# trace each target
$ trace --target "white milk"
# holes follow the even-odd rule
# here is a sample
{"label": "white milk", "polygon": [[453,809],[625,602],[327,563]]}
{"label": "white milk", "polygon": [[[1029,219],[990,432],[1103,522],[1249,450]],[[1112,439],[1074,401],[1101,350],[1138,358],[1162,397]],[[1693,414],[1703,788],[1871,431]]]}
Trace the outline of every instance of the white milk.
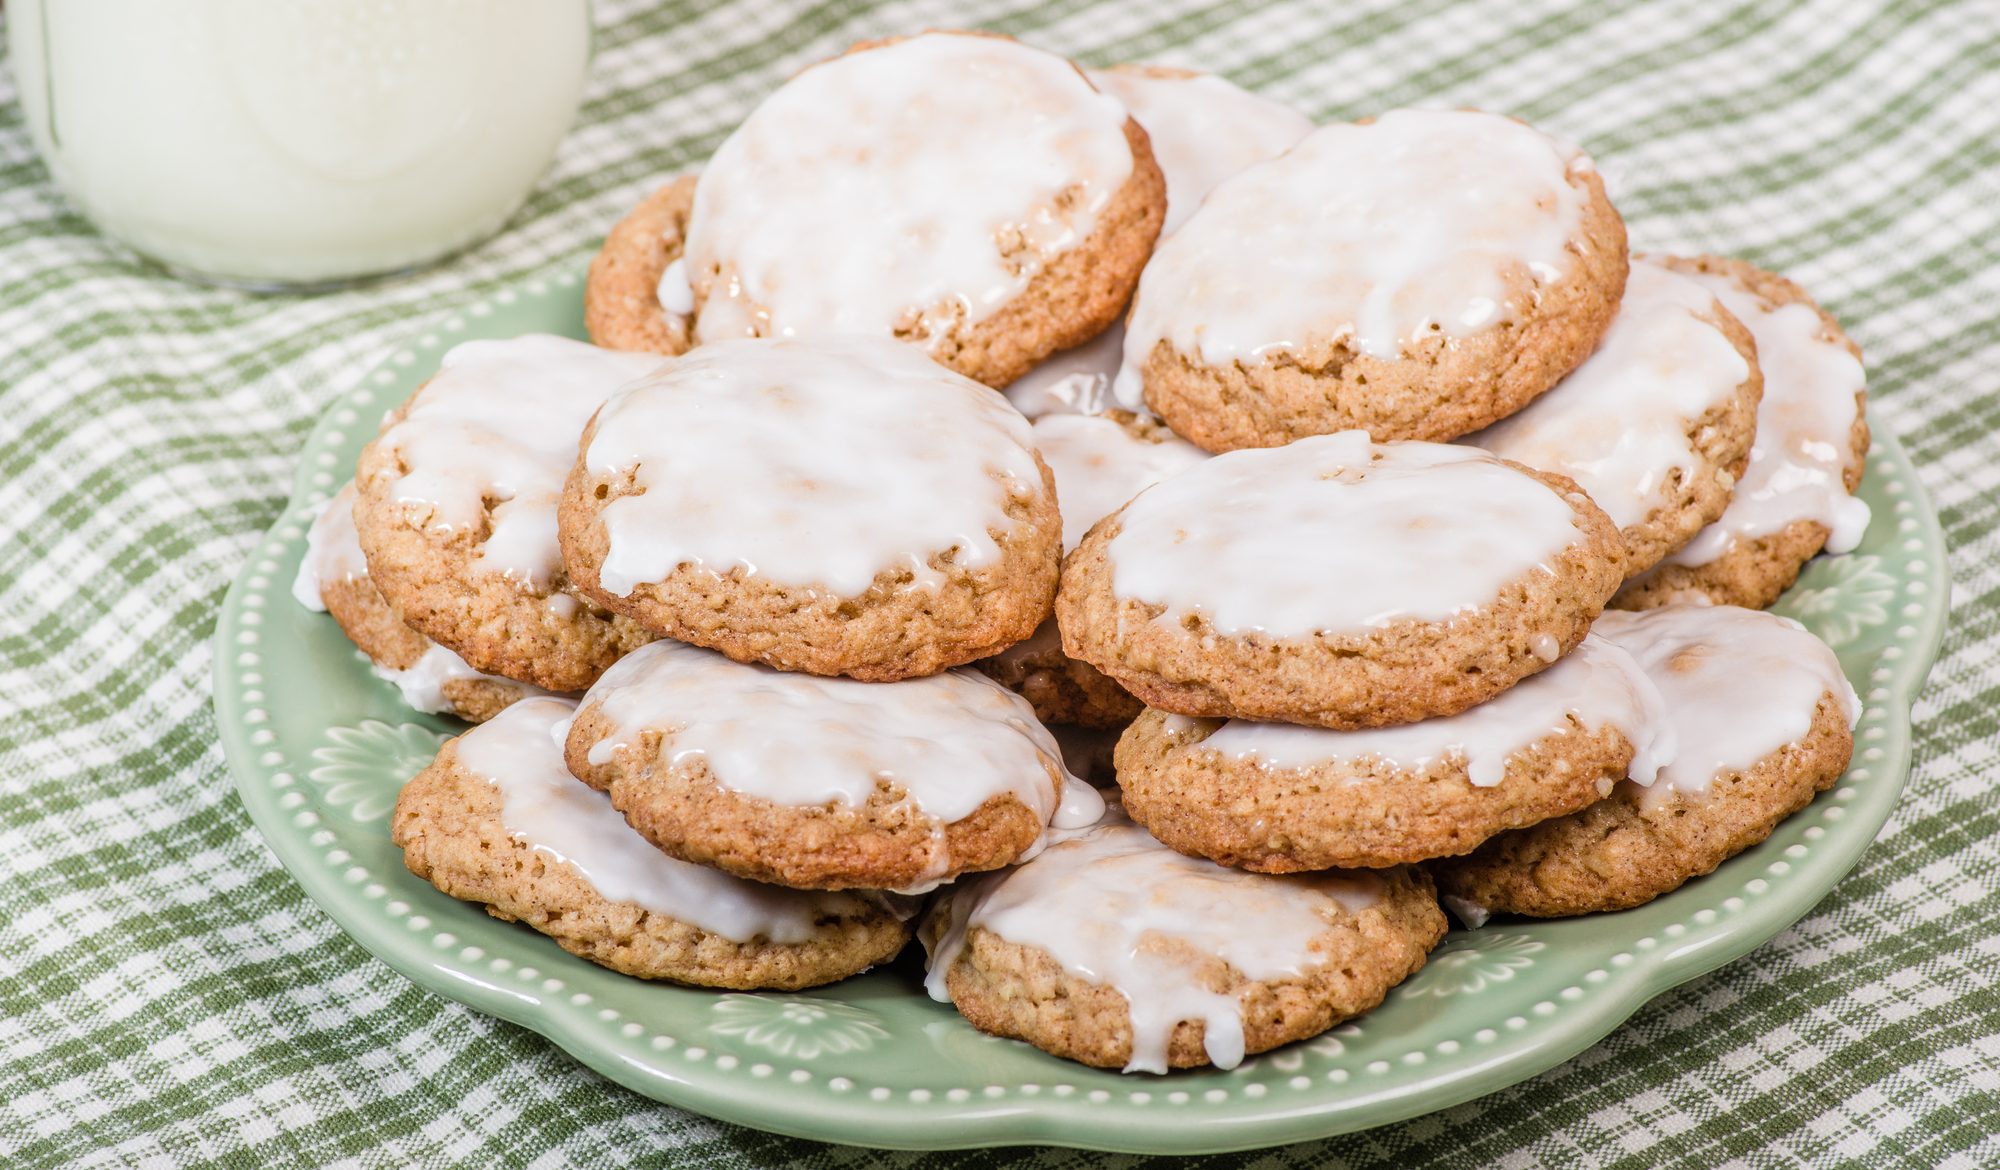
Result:
{"label": "white milk", "polygon": [[58,182],[97,225],[150,257],[203,276],[266,287],[317,284],[407,268],[457,250],[495,231],[521,203],[551,158],[579,103],[590,47],[588,0],[176,0],[18,0],[8,6],[12,63],[34,140]]}

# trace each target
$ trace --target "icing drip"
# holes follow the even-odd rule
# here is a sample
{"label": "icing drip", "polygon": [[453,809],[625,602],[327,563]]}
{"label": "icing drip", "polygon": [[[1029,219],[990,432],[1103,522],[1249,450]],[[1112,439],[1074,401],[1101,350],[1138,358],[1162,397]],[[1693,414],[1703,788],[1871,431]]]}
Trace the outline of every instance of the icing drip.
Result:
{"label": "icing drip", "polygon": [[[649,730],[664,732],[660,768],[700,758],[717,784],[736,792],[790,806],[863,805],[882,783],[893,786],[921,813],[942,823],[959,822],[995,796],[1012,796],[1047,823],[1065,799],[1060,749],[1023,699],[967,668],[886,685],[817,677],[733,662],[719,654],[664,639],[640,648],[613,665],[586,696],[586,704],[604,715],[612,730],[588,750],[591,763],[602,765]],[[1075,816],[1091,814],[1090,798],[1076,793]]]}
{"label": "icing drip", "polygon": [[1720,328],[1705,319],[1715,316],[1715,297],[1698,282],[1648,260],[1634,259],[1619,311],[1596,352],[1558,385],[1518,413],[1461,441],[1509,459],[1574,479],[1621,529],[1638,524],[1671,502],[1668,489],[1676,472],[1684,480],[1693,474],[1697,456],[1691,433],[1703,415],[1729,403],[1751,368]]}
{"label": "icing drip", "polygon": [[1158,442],[1136,436],[1117,420],[1108,417],[1062,414],[1038,418],[1033,427],[1034,443],[1054,475],[1063,525],[1063,551],[1073,550],[1094,523],[1117,510],[1143,490],[1185,468],[1208,459],[1208,453],[1163,429]]}
{"label": "icing drip", "polygon": [[1442,893],[1439,897],[1440,903],[1470,929],[1477,929],[1484,926],[1490,919],[1492,913],[1488,908],[1458,896]]}
{"label": "icing drip", "polygon": [[1217,184],[1249,166],[1281,154],[1313,129],[1313,121],[1286,105],[1250,92],[1217,75],[1153,76],[1136,69],[1090,70],[1089,77],[1098,88],[1120,100],[1150,136],[1152,150],[1166,180],[1168,205],[1162,237],[1177,229]]}
{"label": "icing drip", "polygon": [[576,456],[576,441],[586,421],[612,391],[662,363],[659,356],[618,352],[538,333],[509,340],[465,342],[446,353],[439,370],[411,401],[404,417],[374,441],[400,459],[404,473],[387,472],[389,493],[400,502],[407,523],[437,532],[479,531],[485,501],[492,500],[491,525],[471,568],[501,574],[539,592],[547,592],[560,565],[555,513],[563,482]]}
{"label": "icing drip", "polygon": [[404,702],[415,710],[427,713],[456,713],[443,688],[447,682],[484,680],[502,682],[528,696],[548,696],[550,692],[534,686],[477,671],[450,649],[431,642],[421,657],[409,667],[399,670],[376,663],[370,667],[375,676],[396,686]]}
{"label": "icing drip", "polygon": [[1300,977],[1324,960],[1311,945],[1328,927],[1329,911],[1359,914],[1380,900],[1380,879],[1365,873],[1270,876],[1235,870],[1173,852],[1122,816],[1113,815],[1094,827],[1062,836],[1031,862],[959,883],[948,895],[946,927],[931,939],[927,987],[933,998],[946,1002],[945,974],[963,951],[967,930],[976,926],[1018,945],[1043,949],[1070,974],[1119,991],[1129,1003],[1133,1040],[1126,1071],[1165,1072],[1171,1032],[1182,1019],[1202,1022],[1207,1056],[1218,1068],[1234,1068],[1246,1055],[1241,1006],[1236,997],[1210,991],[1174,944],[1220,958],[1253,982]]}
{"label": "icing drip", "polygon": [[1351,431],[1301,440],[1279,448],[1238,450],[1197,463],[1146,490],[1130,503],[1107,550],[1117,597],[1164,606],[1162,622],[1200,613],[1224,635],[1260,631],[1280,638],[1368,630],[1403,620],[1440,621],[1489,605],[1505,585],[1538,571],[1579,540],[1574,513],[1564,498],[1540,482],[1472,448],[1417,442],[1372,444],[1364,432]]}
{"label": "icing drip", "polygon": [[1393,361],[1407,343],[1426,336],[1464,337],[1521,315],[1528,276],[1546,285],[1566,277],[1587,194],[1570,177],[1590,167],[1587,157],[1549,136],[1499,115],[1467,111],[1399,110],[1367,123],[1323,125],[1277,158],[1250,167],[1215,187],[1194,215],[1159,246],[1142,276],[1128,325],[1123,364],[1113,392],[1130,409],[1142,402],[1141,367],[1161,340],[1212,367],[1257,363],[1277,352],[1317,353],[1341,341],[1360,354]]}
{"label": "icing drip", "polygon": [[558,863],[568,863],[608,901],[632,904],[740,943],[763,939],[780,944],[799,944],[813,939],[817,921],[866,914],[869,903],[856,895],[791,890],[740,879],[667,856],[637,834],[602,794],[577,780],[565,770],[556,734],[574,712],[574,702],[552,696],[521,701],[455,740],[459,766],[493,784],[502,793],[502,823],[511,836]]}
{"label": "icing drip", "polygon": [[368,576],[352,512],[357,493],[351,480],[332,496],[310,525],[307,535],[307,548],[293,581],[292,594],[299,604],[313,612],[326,612],[321,593],[324,585]]}
{"label": "icing drip", "polygon": [[1843,475],[1854,459],[1850,436],[1866,381],[1863,366],[1845,346],[1825,336],[1824,322],[1809,305],[1795,303],[1777,307],[1724,274],[1694,274],[1754,334],[1765,390],[1757,418],[1758,430],[1746,470],[1725,513],[1669,558],[1668,563],[1695,566],[1713,562],[1741,541],[1772,535],[1801,519],[1819,522],[1831,531],[1826,550],[1844,554],[1858,545],[1871,517],[1867,505],[1847,492]]}
{"label": "icing drip", "polygon": [[656,288],[656,296],[663,310],[676,317],[687,317],[695,312],[694,294],[687,273],[684,256],[669,263],[663,271]]}
{"label": "icing drip", "polygon": [[1111,407],[1110,385],[1118,370],[1123,344],[1123,325],[1115,324],[1092,341],[1051,356],[1007,387],[1005,393],[1010,403],[1030,420],[1057,413],[1096,415]]}
{"label": "icing drip", "polygon": [[765,100],[717,150],[700,179],[687,232],[688,267],[700,307],[696,326],[699,339],[840,333],[895,334],[936,344],[956,322],[977,323],[1017,296],[1052,258],[1084,241],[1135,163],[1123,130],[1127,115],[1119,102],[1094,90],[1066,59],[1001,38],[933,33],[823,62],[799,74]]}
{"label": "icing drip", "polygon": [[1658,687],[1679,749],[1648,793],[1649,804],[1675,793],[1702,796],[1718,774],[1746,769],[1783,747],[1805,738],[1821,695],[1832,693],[1840,702],[1851,727],[1859,719],[1860,703],[1832,650],[1798,623],[1772,614],[1729,606],[1671,606],[1635,613],[1607,610],[1593,631],[1630,652]]}
{"label": "icing drip", "polygon": [[[1675,734],[1659,691],[1629,652],[1592,633],[1556,665],[1520,683],[1487,702],[1456,715],[1380,729],[1341,731],[1230,719],[1192,749],[1277,769],[1307,768],[1334,762],[1374,759],[1391,768],[1419,774],[1447,758],[1461,761],[1473,786],[1490,787],[1500,784],[1513,757],[1544,738],[1578,728],[1592,733],[1608,727],[1620,731],[1636,750],[1628,775],[1637,783],[1649,784],[1676,752]],[[1195,724],[1184,716],[1169,716],[1168,727],[1184,736]]]}
{"label": "icing drip", "polygon": [[609,543],[599,574],[603,588],[620,596],[691,563],[722,577],[736,570],[787,585],[828,589],[841,596],[860,596],[885,570],[907,570],[920,588],[941,580],[929,559],[954,548],[953,565],[971,570],[995,563],[1002,553],[997,536],[1019,528],[1007,507],[1044,490],[1027,423],[997,393],[930,361],[916,350],[886,338],[850,337],[802,341],[737,340],[701,346],[613,398],[602,410],[584,456],[592,473],[615,479],[629,472],[642,492],[613,499],[601,512]]}

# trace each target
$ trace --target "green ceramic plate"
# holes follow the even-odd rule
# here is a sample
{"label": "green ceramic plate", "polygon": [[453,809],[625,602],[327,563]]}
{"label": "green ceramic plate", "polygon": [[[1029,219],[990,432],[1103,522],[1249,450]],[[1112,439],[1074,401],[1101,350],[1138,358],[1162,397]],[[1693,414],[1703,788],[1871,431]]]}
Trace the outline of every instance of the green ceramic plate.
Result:
{"label": "green ceramic plate", "polygon": [[579,281],[567,272],[444,320],[338,400],[305,445],[293,500],[226,597],[216,634],[216,701],[223,743],[243,802],[283,864],[351,937],[394,968],[437,993],[541,1032],[599,1072],[642,1093],[713,1117],[802,1137],[882,1147],[941,1148],[1040,1143],[1140,1152],[1195,1153],[1275,1145],[1364,1128],[1442,1108],[1521,1081],[1589,1047],[1651,997],[1748,952],[1806,913],[1857,861],[1895,806],[1910,764],[1909,708],[1940,642],[1948,597],[1942,535],[1910,465],[1891,436],[1878,434],[1863,490],[1875,520],[1860,551],[1813,564],[1779,606],[1831,643],[1866,702],[1854,765],[1840,784],[1783,825],[1769,841],[1652,905],[1614,915],[1545,923],[1506,922],[1449,935],[1425,969],[1368,1016],[1314,1040],[1251,1059],[1235,1071],[1123,1076],[1060,1061],[1021,1043],[986,1038],[922,994],[911,960],[810,994],[721,994],[634,981],[572,958],[543,937],[446,897],[408,874],[387,838],[386,815],[402,782],[423,766],[455,724],[405,710],[326,617],[302,610],[287,593],[313,512],[347,474],[377,422],[461,339],[543,330],[582,337]]}

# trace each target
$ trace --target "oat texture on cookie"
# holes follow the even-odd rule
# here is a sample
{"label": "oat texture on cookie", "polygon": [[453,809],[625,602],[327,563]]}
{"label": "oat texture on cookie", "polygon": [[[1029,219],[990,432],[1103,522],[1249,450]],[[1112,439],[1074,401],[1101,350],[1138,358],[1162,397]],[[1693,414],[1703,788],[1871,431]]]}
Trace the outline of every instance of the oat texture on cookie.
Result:
{"label": "oat texture on cookie", "polygon": [[567,739],[567,758],[573,772],[608,796],[639,832],[672,855],[762,881],[799,887],[926,889],[964,872],[998,868],[1037,848],[1049,824],[1093,820],[1102,807],[1092,791],[1065,773],[1059,747],[1023,699],[974,671],[960,670],[889,684],[872,684],[740,664],[701,648],[664,640],[636,651],[611,668],[587,696]]}
{"label": "oat texture on cookie", "polygon": [[1462,440],[1513,461],[1573,478],[1619,526],[1626,546],[1628,577],[1649,568],[1723,514],[1752,447],[1763,384],[1751,335],[1703,284],[1654,260],[1634,259],[1625,294],[1599,349],[1556,387],[1515,414]]}
{"label": "oat texture on cookie", "polygon": [[1632,581],[1614,603],[1622,608],[1643,608],[1696,598],[1755,608],[1767,606],[1794,581],[1804,563],[1823,549],[1836,554],[1853,550],[1869,523],[1869,507],[1853,495],[1860,481],[1869,442],[1864,414],[1865,378],[1860,352],[1834,319],[1795,283],[1740,261],[1704,255],[1693,259],[1667,258],[1662,262],[1704,285],[1754,336],[1765,385],[1747,466],[1724,513],[1651,572]]}
{"label": "oat texture on cookie", "polygon": [[435,762],[405,786],[396,806],[392,832],[411,870],[454,897],[485,903],[496,916],[524,922],[586,959],[635,976],[724,988],[798,988],[838,980],[894,956],[907,939],[911,902],[881,895],[789,890],[751,882],[668,857],[635,833],[602,794],[578,782],[564,767],[559,740],[576,704],[566,698],[544,697],[524,700],[446,745]]}
{"label": "oat texture on cookie", "polygon": [[1066,59],[994,35],[936,32],[867,44],[803,71],[761,103],[718,149],[702,172],[687,227],[685,255],[699,341],[857,333],[901,338],[950,367],[995,387],[1010,383],[1046,355],[1095,337],[1122,311],[1166,211],[1164,183],[1144,132],[1116,99],[1101,93]]}
{"label": "oat texture on cookie", "polygon": [[1280,444],[1303,436],[1360,427],[1380,438],[1456,438],[1518,410],[1574,368],[1598,343],[1622,292],[1627,268],[1624,230],[1587,155],[1512,119],[1470,111],[1395,111],[1367,122],[1321,126],[1276,159],[1250,167],[1216,187],[1183,226],[1160,244],[1142,276],[1127,326],[1124,359],[1113,393],[1128,408],[1146,402],[1187,438],[1212,451]]}
{"label": "oat texture on cookie", "polygon": [[1027,637],[1051,610],[1062,536],[1055,488],[1034,447],[1027,422],[996,393],[887,338],[847,337],[800,341],[751,339],[705,344],[608,402],[586,432],[562,503],[560,532],[570,576],[586,596],[658,633],[780,668],[885,681],[928,674],[990,654]]}
{"label": "oat texture on cookie", "polygon": [[556,506],[585,420],[615,389],[659,364],[658,356],[616,352],[545,334],[464,343],[447,352],[438,371],[392,414],[359,459],[354,520],[373,583],[411,626],[460,655],[476,669],[559,691],[582,690],[617,656],[649,636],[570,594],[556,538]]}
{"label": "oat texture on cookie", "polygon": [[1836,782],[1850,761],[1860,704],[1831,649],[1803,627],[1783,617],[1730,606],[1687,605],[1605,614],[1596,627],[1601,636],[1629,651],[1659,688],[1678,751],[1649,783],[1621,782],[1605,800],[1572,815],[1497,836],[1465,858],[1437,864],[1438,881],[1446,892],[1484,910],[1555,916],[1628,908],[1670,891],[1766,838],[1778,823]]}
{"label": "oat texture on cookie", "polygon": [[1462,711],[1546,667],[1577,643],[1622,578],[1622,548],[1608,518],[1569,480],[1523,468],[1470,448],[1416,442],[1376,444],[1359,431],[1310,438],[1276,449],[1239,451],[1198,463],[1148,489],[1094,528],[1066,561],[1057,609],[1065,652],[1088,661],[1153,706],[1182,714],[1305,723],[1341,729],[1389,725]]}
{"label": "oat texture on cookie", "polygon": [[1205,1064],[1232,1069],[1248,1055],[1316,1034],[1379,1003],[1390,988],[1417,970],[1445,928],[1428,880],[1415,870],[1280,877],[1247,873],[1175,853],[1114,811],[1094,827],[1065,835],[1028,863],[954,885],[932,908],[921,933],[929,952],[928,989],[986,1032],[1019,1038],[1060,1056],[1096,1066],[1157,1073]]}
{"label": "oat texture on cookie", "polygon": [[309,611],[327,612],[370,661],[373,674],[396,687],[403,701],[418,712],[452,714],[478,723],[514,701],[548,693],[539,687],[475,670],[456,654],[409,627],[371,582],[352,515],[356,492],[351,481],[333,495],[308,527],[306,551],[291,587],[294,598]]}

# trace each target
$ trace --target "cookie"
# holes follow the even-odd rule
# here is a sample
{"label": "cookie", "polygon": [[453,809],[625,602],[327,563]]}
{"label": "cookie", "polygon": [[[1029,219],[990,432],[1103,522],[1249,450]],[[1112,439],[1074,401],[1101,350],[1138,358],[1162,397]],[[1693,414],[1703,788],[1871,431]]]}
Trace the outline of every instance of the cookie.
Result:
{"label": "cookie", "polygon": [[687,227],[685,257],[695,308],[694,335],[702,344],[730,338],[859,334],[897,337],[968,377],[998,388],[1018,378],[1044,357],[1099,335],[1122,311],[1156,238],[1165,210],[1165,186],[1145,133],[1118,101],[1101,93],[1067,60],[996,35],[934,32],[864,44],[798,74],[759,105],[717,150],[700,177]]}
{"label": "cookie", "polygon": [[612,229],[589,269],[584,296],[586,330],[593,342],[606,348],[677,355],[690,348],[693,301],[683,256],[686,229],[693,202],[696,178],[691,175],[671,180],[646,198]]}
{"label": "cookie", "polygon": [[1678,752],[1648,785],[1623,781],[1607,799],[1580,812],[1495,837],[1469,856],[1434,866],[1441,890],[1479,910],[1541,916],[1564,916],[1637,906],[1712,871],[1726,859],[1768,837],[1777,824],[1835,783],[1850,762],[1859,703],[1831,649],[1801,626],[1773,615],[1728,606],[1672,606],[1640,613],[1607,612],[1596,627],[1601,636],[1631,651],[1661,691]]}
{"label": "cookie", "polygon": [[920,932],[930,954],[928,989],[984,1032],[1021,1039],[1055,1055],[1096,1067],[1160,1073],[1200,1065],[1234,1068],[1245,1056],[1317,1034],[1380,1003],[1389,989],[1418,970],[1447,927],[1428,878],[1418,869],[1274,876],[1229,869],[1173,852],[1115,813],[1097,826],[1067,836],[1024,865],[957,884],[936,900]]}
{"label": "cookie", "polygon": [[638,832],[671,855],[751,879],[804,888],[925,889],[963,873],[998,868],[1036,848],[1050,822],[1097,816],[1095,793],[1066,775],[1058,747],[1022,699],[973,671],[960,670],[887,685],[778,672],[671,640],[643,647],[611,668],[585,698],[567,739],[566,757],[573,773],[608,796]]}
{"label": "cookie", "polygon": [[569,576],[583,595],[657,633],[784,669],[883,681],[927,675],[995,652],[1030,635],[1050,612],[1059,564],[1061,529],[1055,485],[1032,445],[1028,424],[998,395],[891,339],[856,336],[805,341],[742,340],[704,345],[612,399],[589,425],[562,499],[560,536]]}
{"label": "cookie", "polygon": [[307,548],[293,583],[293,596],[305,609],[327,613],[370,661],[373,674],[396,687],[404,702],[420,712],[451,714],[475,723],[487,720],[515,701],[548,693],[526,683],[475,671],[462,658],[409,627],[371,582],[351,514],[356,494],[351,481],[331,498],[308,529]]}
{"label": "cookie", "polygon": [[[1121,412],[1102,415],[1049,414],[1037,419],[1033,428],[1035,445],[1054,475],[1061,508],[1064,550],[1072,549],[1096,521],[1116,510],[1141,490],[1180,469],[1207,458],[1206,453],[1178,438],[1156,421]],[[1072,724],[1095,728],[1120,728],[1141,710],[1140,702],[1092,666],[1064,654],[1054,620],[1045,622],[1030,638],[976,664],[991,677],[1028,698],[1042,722]]]}
{"label": "cookie", "polygon": [[1275,723],[1202,720],[1150,710],[1126,730],[1116,751],[1117,774],[1128,813],[1169,847],[1224,864],[1267,873],[1354,867],[1380,867],[1466,853],[1495,834],[1578,811],[1600,800],[1627,774],[1650,780],[1672,749],[1659,693],[1629,653],[1604,639],[1590,636],[1555,666],[1460,714],[1387,728],[1343,732]]}
{"label": "cookie", "polygon": [[1057,609],[1065,653],[1091,663],[1151,706],[1179,714],[1301,723],[1343,730],[1391,725],[1462,712],[1550,665],[1578,643],[1622,578],[1623,547],[1611,521],[1569,480],[1509,463],[1471,448],[1414,442],[1375,444],[1359,431],[1209,458],[1153,486],[1095,527],[1065,562]]}
{"label": "cookie", "polygon": [[1660,258],[1634,258],[1624,297],[1599,349],[1553,389],[1517,413],[1462,440],[1515,462],[1571,477],[1618,525],[1626,548],[1628,577],[1651,567],[1722,515],[1745,468],[1754,437],[1763,383],[1751,334],[1703,284],[1668,267]]}
{"label": "cookie", "polygon": [[1098,669],[1065,653],[1056,621],[1051,620],[1040,626],[1030,638],[973,664],[985,675],[1028,700],[1038,720],[1050,726],[1070,726],[1106,730],[1122,729],[1145,708],[1143,703]]}
{"label": "cookie", "polygon": [[385,420],[380,434],[360,453],[353,516],[372,582],[407,623],[484,673],[501,675],[554,691],[581,691],[622,654],[652,637],[638,626],[580,599],[569,590],[556,537],[556,506],[585,422],[610,392],[661,363],[658,356],[616,352],[546,334],[508,340],[466,342],[447,352],[437,373]]}
{"label": "cookie", "polygon": [[1154,254],[1141,279],[1127,325],[1124,358],[1113,392],[1127,406],[1143,399],[1181,435],[1210,451],[1282,444],[1309,435],[1359,427],[1381,439],[1451,440],[1514,413],[1565,376],[1593,351],[1615,313],[1627,274],[1626,231],[1587,155],[1521,123],[1478,111],[1403,111],[1359,123],[1322,126],[1282,155],[1225,180]]}
{"label": "cookie", "polygon": [[800,989],[838,980],[895,957],[909,937],[907,900],[884,896],[796,891],[761,885],[669,858],[631,831],[603,795],[579,783],[564,769],[557,738],[575,703],[544,696],[514,704],[486,724],[446,743],[434,761],[403,788],[392,816],[392,838],[413,873],[455,898],[485,904],[494,917],[525,923],[580,957],[635,977],[730,989]]}
{"label": "cookie", "polygon": [[1804,564],[1821,551],[1844,554],[1858,545],[1869,521],[1869,506],[1853,496],[1861,479],[1870,437],[1864,415],[1865,377],[1860,351],[1835,321],[1795,283],[1737,260],[1705,255],[1694,259],[1664,258],[1661,262],[1700,281],[1754,335],[1765,382],[1754,444],[1730,505],[1721,516],[1652,571],[1631,581],[1612,603],[1620,609],[1639,609],[1697,599],[1752,608],[1765,608],[1793,583]]}
{"label": "cookie", "polygon": [[[1277,156],[1312,129],[1312,121],[1287,106],[1244,90],[1220,77],[1164,67],[1123,65],[1087,73],[1097,87],[1120,100],[1145,130],[1164,178],[1167,203],[1162,236],[1175,229],[1217,183],[1250,165]],[[1107,392],[1122,360],[1124,328],[1116,322],[1090,342],[1050,356],[1005,388],[1010,401],[1031,418],[1052,412],[1098,414],[1111,405]]]}

